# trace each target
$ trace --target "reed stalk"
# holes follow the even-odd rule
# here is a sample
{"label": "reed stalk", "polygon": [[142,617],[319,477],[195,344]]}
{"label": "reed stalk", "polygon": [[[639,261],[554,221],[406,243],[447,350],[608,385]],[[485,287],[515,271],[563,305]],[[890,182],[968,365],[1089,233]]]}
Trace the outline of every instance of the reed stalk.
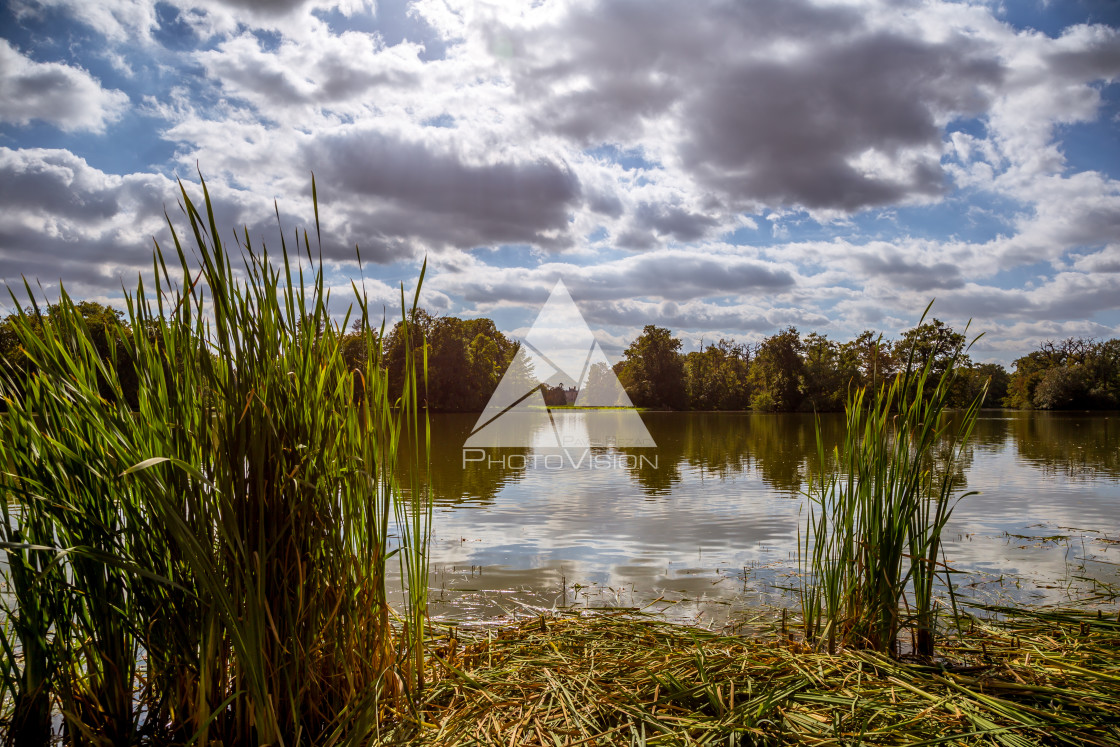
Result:
{"label": "reed stalk", "polygon": [[[13,369],[0,372],[0,388],[9,412],[0,424],[0,534],[12,596],[4,639],[10,744],[40,743],[52,709],[61,715],[68,744],[198,743],[282,745],[341,743],[368,738],[389,714],[405,712],[424,682],[422,668],[430,498],[423,486],[401,484],[407,463],[427,464],[428,440],[402,454],[403,434],[427,428],[414,391],[423,370],[410,362],[404,374],[413,394],[392,400],[382,360],[384,325],[370,326],[368,301],[357,286],[341,326],[334,320],[321,257],[316,257],[306,231],[298,232],[292,249],[283,238],[277,262],[265,247],[254,248],[246,228],[230,248],[221,239],[205,181],[198,205],[181,183],[181,206],[193,240],[189,252],[169,219],[174,250],[155,247],[153,293],[140,284],[127,296],[127,319],[114,333],[109,357],[99,354],[75,304],[63,290],[57,303],[20,312],[14,327],[36,373],[17,383]],[[407,561],[408,626],[400,633],[390,626],[385,564],[396,551]],[[343,356],[343,332],[354,313],[368,356],[352,371]],[[128,401],[119,383],[130,375],[138,379],[135,401]],[[392,523],[410,522],[394,542]],[[317,192],[312,181],[317,234],[319,238]]]}

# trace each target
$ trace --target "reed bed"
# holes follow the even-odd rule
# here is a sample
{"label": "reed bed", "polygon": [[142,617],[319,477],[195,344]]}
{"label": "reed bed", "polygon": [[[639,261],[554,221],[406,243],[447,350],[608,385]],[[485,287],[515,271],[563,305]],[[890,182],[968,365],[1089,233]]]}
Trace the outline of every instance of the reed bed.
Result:
{"label": "reed bed", "polygon": [[964,632],[944,641],[943,657],[933,663],[901,660],[868,649],[815,650],[776,626],[770,635],[742,638],[683,627],[628,613],[540,618],[486,633],[443,635],[433,649],[434,669],[441,673],[410,732],[390,735],[386,740],[447,747],[474,745],[849,745],[853,744],[1100,745],[1120,745],[1120,612],[1030,611],[994,607],[1002,619],[969,618]]}
{"label": "reed bed", "polygon": [[[323,267],[306,230],[272,253],[251,244],[247,229],[233,242],[223,241],[204,182],[200,204],[182,187],[181,205],[193,241],[188,248],[170,223],[174,247],[155,248],[153,289],[141,285],[127,295],[127,321],[113,332],[109,356],[102,355],[76,304],[66,295],[20,312],[15,328],[32,370],[0,369],[0,392],[8,412],[0,422],[0,546],[7,562],[2,575],[11,596],[0,598],[0,737],[14,745],[41,745],[52,739],[75,745],[186,744],[316,745],[362,743],[392,714],[410,710],[423,688],[430,499],[421,483],[430,447],[416,383],[424,376],[423,357],[406,361],[404,392],[391,392],[382,361],[383,326],[371,326],[367,300],[357,288],[347,307],[359,321],[356,334],[369,354],[352,367],[343,356],[343,323],[333,317]],[[393,628],[386,595],[386,567],[395,553],[407,591],[403,626]],[[130,400],[120,383],[130,377],[139,382]]]}

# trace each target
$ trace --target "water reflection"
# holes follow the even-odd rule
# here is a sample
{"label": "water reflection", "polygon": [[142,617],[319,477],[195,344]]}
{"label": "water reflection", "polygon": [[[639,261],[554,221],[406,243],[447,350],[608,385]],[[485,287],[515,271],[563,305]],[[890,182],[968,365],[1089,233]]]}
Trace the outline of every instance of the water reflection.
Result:
{"label": "water reflection", "polygon": [[[469,503],[484,505],[492,503],[499,490],[509,482],[521,476],[524,470],[506,461],[488,459],[479,461],[464,457],[463,446],[478,417],[476,413],[448,413],[431,416],[431,451],[433,492],[437,505]],[[521,449],[502,449],[493,451],[503,453],[530,454],[531,448]]]}
{"label": "water reflection", "polygon": [[[645,465],[633,475],[650,495],[670,493],[681,478],[681,469],[685,464],[703,475],[725,478],[756,469],[765,485],[782,492],[796,493],[801,490],[810,470],[816,467],[816,441],[814,416],[807,414],[717,413],[690,413],[650,412],[642,415],[656,443],[659,460],[656,469]],[[831,413],[820,416],[822,440],[829,452],[843,438],[843,416]]]}
{"label": "water reflection", "polygon": [[1017,417],[1009,421],[1011,434],[1018,452],[1025,460],[1047,472],[1053,472],[1074,480],[1085,479],[1092,480],[1102,475],[1120,478],[1120,413],[1099,416],[1058,413],[1039,413]]}
{"label": "water reflection", "polygon": [[[733,605],[757,601],[792,583],[802,489],[817,464],[814,416],[742,413],[642,413],[642,419],[657,448],[590,447],[589,454],[613,456],[597,469],[575,447],[573,459],[544,461],[545,449],[494,449],[485,461],[463,463],[462,447],[476,416],[440,415],[432,417],[433,479],[437,502],[432,575],[438,614],[467,617],[563,603],[642,604],[662,596],[679,616],[725,614]],[[1000,593],[1019,593],[1030,599],[1049,599],[1061,591],[1042,588],[1075,573],[1115,581],[1120,527],[1120,416],[989,412],[983,413],[960,464],[962,484],[981,492],[961,502],[948,528],[946,555],[953,566],[975,573],[1024,575],[1032,582]],[[563,412],[553,427],[583,443],[603,443],[604,433],[572,412]],[[823,444],[829,450],[843,438],[843,416],[822,415]]]}

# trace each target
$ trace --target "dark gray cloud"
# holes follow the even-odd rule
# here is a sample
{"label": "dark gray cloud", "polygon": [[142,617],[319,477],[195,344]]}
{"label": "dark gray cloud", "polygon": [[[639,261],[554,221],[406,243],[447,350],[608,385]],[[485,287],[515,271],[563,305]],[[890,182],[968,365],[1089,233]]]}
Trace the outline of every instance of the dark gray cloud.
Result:
{"label": "dark gray cloud", "polygon": [[[715,70],[767,38],[789,35],[806,38],[845,33],[858,23],[858,15],[849,10],[812,8],[794,0],[761,0],[752,3],[720,2],[685,4],[662,0],[609,0],[572,12],[556,27],[539,28],[522,35],[495,26],[485,30],[492,38],[512,38],[515,81],[528,100],[540,100],[539,124],[589,144],[619,137],[626,139],[639,118],[663,114]],[[592,85],[559,95],[553,93],[566,79],[588,76]]]}
{"label": "dark gray cloud", "polygon": [[765,311],[728,306],[701,304],[696,305],[667,302],[652,305],[622,301],[616,302],[591,301],[580,304],[581,312],[590,323],[636,328],[654,324],[676,330],[722,330],[735,335],[753,333],[767,333],[788,325],[819,330],[830,323],[828,318],[816,312],[795,308],[771,307]]}
{"label": "dark gray cloud", "polygon": [[624,208],[621,201],[616,194],[600,191],[589,191],[587,198],[587,208],[595,212],[609,217],[618,218],[623,214]]}
{"label": "dark gray cloud", "polygon": [[1032,289],[1004,289],[973,284],[938,297],[938,304],[950,309],[957,317],[984,320],[995,318],[1013,318],[1017,316],[1036,321],[1060,322],[1070,320],[1088,320],[1103,313],[1120,309],[1120,274],[1091,275],[1076,273],[1060,273],[1052,280]]}
{"label": "dark gray cloud", "polygon": [[1087,255],[1077,256],[1074,264],[1075,268],[1081,271],[1093,273],[1120,273],[1120,243],[1099,252]]}
{"label": "dark gray cloud", "polygon": [[[618,278],[615,298],[625,297],[628,289],[632,296],[637,288],[639,294],[681,301],[706,297],[748,294],[761,291],[771,293],[794,287],[795,279],[789,271],[779,266],[733,256],[717,256],[678,251],[647,255],[634,262],[625,264],[625,275]],[[592,286],[588,288],[588,295],[602,297]],[[579,284],[573,284],[577,290],[584,290]]]}
{"label": "dark gray cloud", "polygon": [[385,251],[387,257],[393,241],[431,246],[469,247],[509,243],[527,243],[557,249],[571,242],[568,229],[571,212],[581,203],[581,188],[577,176],[564,164],[545,159],[523,162],[510,160],[479,164],[466,162],[454,151],[389,135],[372,128],[355,126],[310,142],[303,151],[307,163],[315,169],[325,197],[334,196],[347,205],[351,215]]}
{"label": "dark gray cloud", "polygon": [[[941,193],[944,188],[938,153],[942,134],[936,122],[940,112],[978,113],[985,99],[978,86],[998,79],[998,67],[994,60],[975,59],[969,42],[935,45],[879,34],[852,44],[825,45],[803,60],[779,64],[746,62],[717,73],[710,88],[696,95],[688,108],[690,139],[680,147],[685,163],[702,181],[738,199],[768,204],[853,210]],[[926,146],[934,149],[905,167],[901,175],[868,173],[852,162],[866,152],[874,152],[900,167],[907,153]]]}
{"label": "dark gray cloud", "polygon": [[[872,30],[854,9],[820,7],[800,0],[762,0],[750,3],[715,0],[699,5],[659,1],[610,0],[568,16],[557,28],[536,29],[520,38],[513,64],[518,89],[538,107],[537,124],[589,145],[614,139],[623,142],[653,116],[679,117],[681,134],[675,146],[684,166],[699,182],[740,204],[853,210],[938,194],[944,189],[939,157],[942,124],[955,116],[979,114],[988,103],[988,88],[1000,82],[1003,70],[994,50],[959,33],[935,44],[898,33]],[[863,167],[856,161],[869,153],[892,165],[888,170]],[[591,82],[561,95],[565,82],[579,79]]]}
{"label": "dark gray cloud", "polygon": [[309,0],[211,0],[214,4],[229,7],[236,10],[247,11],[255,15],[267,17],[275,17],[288,14],[308,4]]}
{"label": "dark gray cloud", "polygon": [[682,242],[694,241],[702,238],[719,225],[719,221],[713,217],[692,212],[679,206],[661,203],[640,202],[635,208],[633,222],[634,229],[648,231],[660,236],[666,236]]}
{"label": "dark gray cloud", "polygon": [[[601,310],[612,308],[656,308],[658,314],[676,315],[678,319],[724,313],[702,299],[768,297],[794,288],[798,282],[793,272],[783,267],[732,253],[703,254],[676,249],[654,251],[588,267],[551,263],[536,269],[491,267],[477,263],[463,263],[442,259],[434,267],[454,293],[470,303],[487,304],[496,300],[538,307],[547,297],[556,280],[561,277],[581,306],[586,302]],[[647,299],[643,304],[626,304],[630,299]],[[727,312],[739,319],[743,312],[735,309]],[[687,328],[703,327],[694,320]],[[614,324],[604,317],[600,321]]]}
{"label": "dark gray cloud", "polygon": [[906,258],[898,251],[872,253],[858,253],[853,257],[863,276],[877,277],[885,280],[893,286],[918,291],[959,288],[964,285],[959,266],[949,262],[935,262],[927,263]]}
{"label": "dark gray cloud", "polygon": [[1074,49],[1058,49],[1047,54],[1046,58],[1052,71],[1075,80],[1088,80],[1120,77],[1120,29],[1096,26],[1094,27],[1081,27],[1072,31],[1070,35],[1085,37],[1083,43]]}

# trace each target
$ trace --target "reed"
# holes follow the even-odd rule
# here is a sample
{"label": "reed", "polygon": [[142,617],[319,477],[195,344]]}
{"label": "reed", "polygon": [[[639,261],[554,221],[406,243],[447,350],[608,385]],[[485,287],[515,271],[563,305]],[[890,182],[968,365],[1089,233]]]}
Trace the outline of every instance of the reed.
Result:
{"label": "reed", "polygon": [[818,469],[806,492],[809,499],[806,524],[799,537],[802,613],[806,638],[833,651],[838,644],[897,653],[900,632],[910,627],[915,654],[932,656],[937,623],[934,590],[940,576],[951,595],[952,585],[948,573],[940,574],[941,534],[957,500],[970,494],[957,495],[960,477],[955,467],[969,438],[986,391],[986,386],[963,413],[949,413],[950,394],[963,350],[952,355],[941,374],[933,377],[934,356],[918,367],[912,347],[905,367],[890,382],[872,392],[860,388],[850,393],[846,407],[846,436],[831,454],[826,453],[817,422]]}
{"label": "reed", "polygon": [[[13,370],[0,372],[0,387],[9,411],[0,426],[0,532],[12,595],[4,636],[9,743],[43,744],[52,711],[62,715],[66,743],[339,744],[368,738],[389,715],[406,713],[422,687],[430,498],[420,481],[405,485],[401,475],[423,473],[430,447],[415,391],[424,367],[406,363],[407,394],[393,401],[381,358],[385,324],[371,325],[368,301],[357,287],[341,326],[332,319],[322,260],[315,257],[307,231],[298,232],[292,249],[283,238],[277,260],[242,231],[231,249],[221,239],[205,182],[197,205],[181,184],[181,205],[193,241],[189,252],[169,219],[174,250],[156,246],[154,293],[141,284],[127,296],[127,317],[107,357],[99,355],[75,305],[63,291],[58,303],[21,312],[15,329],[37,372],[17,387]],[[398,553],[407,590],[407,626],[391,627],[386,584],[388,561]],[[368,355],[351,371],[343,357],[343,333],[354,314]],[[136,402],[128,402],[119,384],[127,374],[138,379]],[[317,194],[312,181],[317,235],[319,239]]]}

